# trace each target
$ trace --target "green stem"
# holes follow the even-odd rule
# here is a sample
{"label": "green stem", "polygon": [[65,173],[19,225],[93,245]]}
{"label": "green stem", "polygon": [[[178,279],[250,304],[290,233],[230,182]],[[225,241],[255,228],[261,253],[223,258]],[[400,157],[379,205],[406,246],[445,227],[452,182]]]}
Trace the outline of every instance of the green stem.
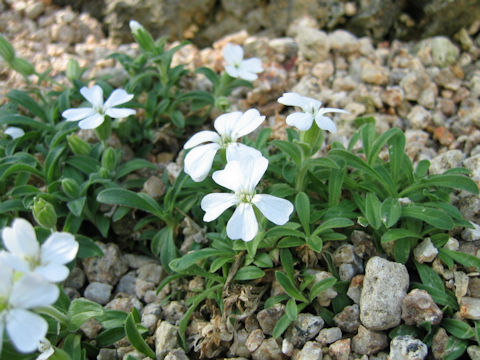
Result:
{"label": "green stem", "polygon": [[63,325],[67,326],[69,322],[68,318],[64,313],[52,306],[47,306],[43,307],[40,307],[36,308],[36,311],[42,314],[48,315],[49,316],[57,320]]}
{"label": "green stem", "polygon": [[297,173],[296,179],[295,188],[297,191],[298,192],[302,192],[304,189],[305,177],[307,173],[308,169],[308,166],[305,166],[302,160],[302,165]]}

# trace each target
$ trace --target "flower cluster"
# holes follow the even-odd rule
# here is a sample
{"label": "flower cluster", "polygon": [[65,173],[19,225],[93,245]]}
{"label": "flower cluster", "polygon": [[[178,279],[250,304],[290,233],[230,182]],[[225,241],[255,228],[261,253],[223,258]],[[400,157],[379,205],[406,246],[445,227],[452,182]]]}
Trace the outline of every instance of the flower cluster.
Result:
{"label": "flower cluster", "polygon": [[37,308],[49,306],[55,303],[59,295],[59,291],[56,283],[65,280],[70,270],[64,265],[74,259],[78,250],[78,244],[70,233],[53,232],[40,247],[34,229],[29,222],[20,218],[13,220],[12,227],[7,227],[2,230],[3,245],[6,250],[0,251],[0,340],[5,330],[16,349],[23,353],[31,353],[41,346],[48,329],[48,324],[41,316],[32,311]]}

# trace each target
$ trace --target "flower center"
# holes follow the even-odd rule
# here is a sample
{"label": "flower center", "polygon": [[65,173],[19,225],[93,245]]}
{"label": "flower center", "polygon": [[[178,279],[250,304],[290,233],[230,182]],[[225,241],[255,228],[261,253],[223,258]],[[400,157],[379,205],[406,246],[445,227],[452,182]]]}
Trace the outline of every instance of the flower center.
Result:
{"label": "flower center", "polygon": [[105,111],[103,106],[97,105],[98,106],[94,106],[93,108],[95,112],[101,115],[104,115],[104,111]]}
{"label": "flower center", "polygon": [[233,139],[226,135],[221,135],[220,141],[219,142],[219,146],[220,144],[221,148],[227,148],[228,145],[235,142]]}
{"label": "flower center", "polygon": [[3,297],[0,297],[0,313],[7,309],[8,305],[8,299]]}
{"label": "flower center", "polygon": [[237,199],[238,197],[239,202],[247,203],[251,203],[255,194],[256,193],[253,193],[245,191],[241,191],[237,193],[236,192]]}

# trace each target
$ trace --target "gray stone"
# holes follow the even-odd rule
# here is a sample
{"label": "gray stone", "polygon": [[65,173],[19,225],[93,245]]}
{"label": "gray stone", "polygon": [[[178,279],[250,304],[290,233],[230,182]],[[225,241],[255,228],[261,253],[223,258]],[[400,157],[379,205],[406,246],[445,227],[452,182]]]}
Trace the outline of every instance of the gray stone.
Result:
{"label": "gray stone", "polygon": [[479,155],[472,156],[466,159],[465,159],[463,164],[465,168],[466,168],[471,172],[472,176],[472,180],[476,181],[480,181],[480,154],[477,154]]}
{"label": "gray stone", "polygon": [[84,322],[80,327],[80,330],[85,334],[88,339],[95,339],[100,332],[103,328],[100,322],[94,318],[90,318]]}
{"label": "gray stone", "polygon": [[402,304],[402,318],[407,325],[418,325],[425,321],[429,322],[433,325],[438,325],[441,321],[443,316],[442,312],[433,300],[430,294],[423,290],[415,289],[404,297]]}
{"label": "gray stone", "polygon": [[135,295],[135,289],[137,277],[134,271],[131,271],[121,277],[116,287],[115,292],[118,293],[123,292],[121,293],[126,293],[131,295]]}
{"label": "gray stone", "polygon": [[[480,226],[477,224],[472,222],[471,224],[472,224],[474,228],[472,229],[466,228],[466,229],[462,231],[461,236],[462,236],[462,240],[472,242],[470,241],[475,241],[480,240]],[[457,249],[458,251],[458,246]]]}
{"label": "gray stone", "polygon": [[228,355],[231,356],[242,356],[247,358],[250,356],[250,352],[246,345],[246,341],[249,335],[247,331],[245,329],[241,329],[241,330],[234,332],[233,342],[229,349]]}
{"label": "gray stone", "polygon": [[165,305],[163,307],[163,312],[165,319],[171,323],[177,323],[183,316],[187,310],[187,309],[184,304],[178,301],[172,301]]}
{"label": "gray stone", "polygon": [[116,349],[101,348],[99,351],[99,353],[97,356],[96,360],[117,360],[117,353]]}
{"label": "gray stone", "polygon": [[369,330],[362,326],[359,326],[357,335],[355,335],[352,339],[351,345],[353,352],[363,355],[371,355],[376,353],[388,346],[388,337],[384,334],[377,332]]}
{"label": "gray stone", "polygon": [[460,306],[460,316],[465,319],[478,320],[480,320],[480,300],[479,298],[467,297],[462,297],[459,302]]}
{"label": "gray stone", "polygon": [[333,319],[338,327],[344,332],[351,333],[355,333],[360,325],[360,312],[358,303],[350,306],[346,306],[341,312],[335,315]]}
{"label": "gray stone", "polygon": [[405,99],[415,101],[417,101],[421,94],[423,90],[427,88],[431,82],[430,78],[425,72],[421,71],[412,71],[405,75],[400,81],[399,86],[404,90]]}
{"label": "gray stone", "polygon": [[138,269],[142,266],[149,263],[154,263],[157,261],[156,260],[149,257],[143,255],[133,254],[125,254],[124,257],[127,262],[129,267],[133,269]]}
{"label": "gray stone", "polygon": [[423,241],[414,248],[413,253],[415,258],[419,263],[432,262],[435,258],[438,253],[437,249],[433,244],[430,238],[425,238]]}
{"label": "gray stone", "polygon": [[293,358],[296,360],[322,360],[323,358],[323,354],[321,345],[318,343],[310,341],[308,341],[303,347],[301,351]]}
{"label": "gray stone", "polygon": [[93,282],[95,281],[115,285],[123,274],[127,273],[128,267],[127,261],[123,257],[117,245],[112,243],[103,244],[105,243],[96,242],[104,253],[104,257],[91,257],[83,260],[84,269],[89,282]]}
{"label": "gray stone", "polygon": [[143,191],[150,196],[156,199],[157,199],[164,195],[165,191],[166,191],[166,187],[162,180],[156,176],[151,176],[145,182],[143,187]]}
{"label": "gray stone", "polygon": [[461,167],[463,160],[465,156],[460,150],[450,150],[438,155],[432,159],[430,168],[429,169],[430,174],[441,174],[447,170],[454,168]]}
{"label": "gray stone", "polygon": [[276,304],[268,309],[264,309],[257,313],[257,318],[258,322],[263,331],[267,335],[273,335],[273,330],[275,326],[279,319],[283,316],[285,307],[283,304]]}
{"label": "gray stone", "polygon": [[134,296],[129,295],[124,293],[119,293],[110,302],[105,305],[105,309],[109,309],[123,311],[128,313],[131,312],[134,307],[140,311],[143,309],[143,304]]}
{"label": "gray stone", "polygon": [[332,32],[328,34],[331,49],[339,52],[343,54],[350,54],[355,52],[360,49],[360,44],[358,40],[354,35],[347,31],[339,29]]}
{"label": "gray stone", "polygon": [[264,340],[260,346],[251,354],[253,360],[279,360],[284,359],[284,355],[283,355],[279,346],[274,338],[270,338]]}
{"label": "gray stone", "polygon": [[342,338],[342,332],[340,328],[338,327],[334,327],[330,328],[325,328],[321,330],[315,340],[323,346],[330,344]]}
{"label": "gray stone", "polygon": [[30,19],[34,20],[38,18],[45,10],[45,5],[44,3],[40,1],[40,2],[35,1],[27,5],[25,9],[25,15]]}
{"label": "gray stone", "polygon": [[458,47],[451,42],[447,37],[439,36],[433,38],[431,44],[432,54],[432,58],[434,65],[441,67],[448,66],[452,64],[457,60],[459,55],[459,51]]}
{"label": "gray stone", "polygon": [[364,82],[377,85],[383,85],[387,84],[388,80],[388,70],[387,68],[374,63],[368,62],[363,62],[361,70],[361,78]]}
{"label": "gray stone", "polygon": [[381,97],[383,102],[392,107],[396,107],[398,106],[403,102],[404,98],[404,90],[399,86],[387,86],[386,89],[382,90]]}
{"label": "gray stone", "polygon": [[410,124],[410,127],[414,129],[424,129],[430,126],[431,118],[431,113],[428,111],[423,107],[419,105],[417,105],[412,108],[410,112],[408,113],[407,118]]}
{"label": "gray stone", "polygon": [[157,360],[163,360],[168,353],[178,347],[177,340],[177,332],[178,328],[165,321],[162,321],[156,330],[154,335],[155,341],[155,351]]}
{"label": "gray stone", "polygon": [[444,328],[439,327],[437,331],[432,340],[431,350],[435,359],[443,359],[449,338],[448,334]]}
{"label": "gray stone", "polygon": [[253,331],[248,335],[248,336],[245,342],[245,345],[249,352],[254,352],[262,343],[265,338],[265,334],[264,336],[262,329],[258,329]]}
{"label": "gray stone", "polygon": [[333,359],[338,360],[347,360],[350,358],[351,344],[351,339],[349,338],[345,338],[347,339],[342,339],[335,342],[329,346],[329,354]]}
{"label": "gray stone", "polygon": [[476,345],[471,345],[467,347],[467,352],[471,359],[474,360],[480,360],[480,346]]}
{"label": "gray stone", "polygon": [[351,280],[349,287],[347,291],[347,296],[354,301],[355,305],[360,303],[361,293],[363,286],[364,275],[358,275],[354,277]]}
{"label": "gray stone", "polygon": [[315,337],[323,327],[324,321],[320,316],[316,316],[308,313],[301,313],[294,322],[290,325],[285,334],[285,338],[289,340],[294,346],[300,346],[304,344],[309,340]]}
{"label": "gray stone", "polygon": [[85,284],[86,276],[85,278],[85,273],[80,268],[76,267],[75,267],[70,271],[69,275],[65,281],[64,284],[65,287],[70,287],[78,290],[82,288]]}
{"label": "gray stone", "polygon": [[162,313],[162,306],[158,303],[149,303],[144,307],[142,312],[141,315],[141,324],[147,328],[153,333],[155,329],[157,323]]}
{"label": "gray stone", "polygon": [[164,360],[189,360],[189,358],[186,354],[184,350],[182,348],[178,348],[171,351],[165,356]]}
{"label": "gray stone", "polygon": [[423,360],[426,356],[428,352],[428,348],[423,342],[408,335],[403,336],[397,336],[391,341],[389,359],[392,360]]}
{"label": "gray stone", "polygon": [[401,320],[401,305],[409,284],[409,276],[406,267],[402,264],[392,262],[376,256],[371,259],[367,262],[360,302],[360,318],[363,325],[371,330],[384,330],[392,328],[398,325]]}
{"label": "gray stone", "polygon": [[[331,300],[335,298],[338,294],[333,287],[331,287],[326,290],[322,292],[317,296],[317,300],[320,305],[323,306],[329,306],[331,302]],[[334,276],[330,273],[325,271],[312,270],[308,270],[308,273],[314,276],[314,280],[312,285],[321,281]]]}
{"label": "gray stone", "polygon": [[299,54],[307,60],[314,62],[318,62],[326,60],[328,56],[330,48],[329,38],[325,32],[311,28],[305,28],[297,35],[296,39],[299,47]]}
{"label": "gray stone", "polygon": [[135,288],[135,295],[140,299],[146,300],[145,299],[145,297],[148,291],[153,290],[156,288],[155,284],[149,281],[141,280],[143,279],[136,279]]}
{"label": "gray stone", "polygon": [[164,271],[160,264],[152,263],[148,263],[143,265],[137,270],[137,272],[138,278],[147,281],[154,283],[156,285],[158,285],[160,281],[164,276]]}
{"label": "gray stone", "polygon": [[112,286],[108,284],[97,282],[91,282],[86,288],[84,292],[84,296],[88,299],[102,305],[106,304],[109,300],[111,295]]}

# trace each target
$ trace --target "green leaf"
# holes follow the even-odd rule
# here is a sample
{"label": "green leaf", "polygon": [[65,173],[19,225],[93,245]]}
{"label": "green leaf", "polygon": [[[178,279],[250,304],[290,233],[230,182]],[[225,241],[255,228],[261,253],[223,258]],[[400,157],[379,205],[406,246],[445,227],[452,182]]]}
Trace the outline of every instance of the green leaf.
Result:
{"label": "green leaf", "polygon": [[394,245],[394,255],[395,261],[400,263],[405,264],[409,258],[412,247],[412,242],[408,239],[407,239],[400,241],[396,241]]}
{"label": "green leaf", "polygon": [[80,217],[83,211],[84,205],[85,205],[86,197],[85,196],[69,201],[67,204],[68,209],[72,212],[74,216]]}
{"label": "green leaf", "polygon": [[321,224],[314,230],[313,235],[319,235],[328,230],[335,228],[342,228],[352,226],[353,224],[352,220],[351,220],[347,218],[330,218]]}
{"label": "green leaf", "polygon": [[447,230],[453,230],[454,224],[450,216],[447,215],[444,211],[431,208],[419,205],[411,204],[402,208],[402,217],[408,217],[416,219],[421,220],[431,225],[440,229]]}
{"label": "green leaf", "polygon": [[337,281],[334,277],[330,277],[322,280],[314,284],[310,290],[309,298],[311,302],[312,301],[321,293],[331,287],[334,286]]}
{"label": "green leaf", "polygon": [[212,70],[212,69],[205,67],[201,67],[197,69],[194,72],[202,74],[208,78],[212,83],[215,89],[219,86],[220,78],[217,73]]}
{"label": "green leaf", "polygon": [[277,338],[282,335],[292,322],[287,315],[288,314],[284,314],[277,322],[273,330],[272,336],[276,339]]}
{"label": "green leaf", "polygon": [[371,147],[370,152],[369,152],[367,161],[370,166],[374,165],[382,148],[389,140],[395,136],[403,136],[403,135],[402,131],[398,128],[393,128],[388,130],[379,136],[374,142]]}
{"label": "green leaf", "polygon": [[297,194],[295,201],[295,208],[300,221],[303,227],[304,231],[307,236],[310,234],[310,202],[308,197],[303,191]]}
{"label": "green leaf", "polygon": [[206,249],[195,250],[191,252],[186,254],[182,257],[174,260],[170,262],[170,268],[176,272],[180,272],[187,269],[191,266],[202,260],[206,259],[213,256],[217,257],[228,256],[232,257],[235,256],[235,252],[230,252],[208,248],[204,248]]}
{"label": "green leaf", "polygon": [[331,169],[328,182],[328,205],[330,208],[338,205],[340,201],[341,194],[345,173],[345,169],[344,168],[340,169]]}
{"label": "green leaf", "polygon": [[265,276],[265,272],[259,268],[255,266],[246,266],[241,268],[240,268],[235,275],[234,280],[241,281],[248,280],[252,280],[256,279],[261,278]]}
{"label": "green leaf", "polygon": [[25,116],[17,114],[6,114],[1,116],[0,117],[0,124],[19,126],[26,127],[46,132],[53,132],[54,128],[52,126],[45,124],[41,122]]}
{"label": "green leaf", "polygon": [[162,211],[160,207],[156,201],[152,198],[145,194],[138,194],[132,191],[119,188],[110,188],[104,190],[99,193],[97,197],[97,201],[108,204],[115,205],[126,206],[139,209],[157,216],[161,218],[163,217]]}
{"label": "green leaf", "polygon": [[381,242],[384,243],[399,240],[401,239],[412,238],[420,239],[422,237],[420,233],[419,235],[417,232],[402,228],[397,228],[395,229],[391,229],[384,233],[381,238]]}
{"label": "green leaf", "polygon": [[297,247],[302,245],[305,244],[305,240],[295,237],[286,237],[282,239],[277,243],[277,248],[288,248]]}
{"label": "green leaf", "polygon": [[445,287],[444,286],[443,281],[437,273],[429,266],[421,263],[415,262],[415,265],[417,269],[417,271],[423,284],[436,288],[444,292],[445,291]]}
{"label": "green leaf", "polygon": [[445,347],[444,354],[444,355],[441,360],[454,360],[459,358],[463,355],[467,348],[468,344],[468,342],[464,340],[458,339],[454,337],[449,337],[449,338]]}
{"label": "green leaf", "polygon": [[269,308],[290,298],[287,294],[278,294],[280,295],[273,296],[269,298],[265,301],[264,306],[265,309]]}
{"label": "green leaf", "polygon": [[18,90],[12,90],[7,93],[6,97],[10,99],[14,103],[22,106],[34,115],[38,117],[44,121],[44,122],[48,122],[48,117],[42,106],[39,105],[34,99],[29,96],[26,92]]}
{"label": "green leaf", "polygon": [[412,282],[410,287],[421,289],[427,291],[432,297],[434,301],[438,304],[446,306],[450,306],[454,311],[458,310],[459,308],[455,295],[447,291],[442,290],[429,285]]}
{"label": "green leaf", "polygon": [[390,339],[392,339],[398,336],[409,335],[416,338],[420,338],[422,333],[421,329],[417,328],[418,327],[403,324],[399,326],[390,331],[388,335]]}
{"label": "green leaf", "polygon": [[104,256],[103,252],[99,246],[92,240],[86,236],[80,235],[77,234],[75,237],[77,242],[79,243],[79,249],[77,254],[77,258],[84,259],[84,258],[93,257],[99,257]]}
{"label": "green leaf", "polygon": [[95,341],[97,346],[100,347],[106,347],[113,344],[126,336],[124,326],[121,327],[111,328],[110,328],[103,331],[95,337]]}
{"label": "green leaf", "polygon": [[379,229],[382,223],[381,216],[381,204],[377,197],[374,193],[369,193],[366,195],[365,206],[365,215],[370,225],[375,229]]}
{"label": "green leaf", "polygon": [[296,299],[303,302],[308,302],[308,300],[296,287],[290,279],[290,278],[285,275],[284,273],[277,271],[276,270],[275,275],[275,276],[277,280],[283,288],[287,294]]}
{"label": "green leaf", "polygon": [[387,198],[382,203],[380,212],[382,221],[387,228],[389,228],[396,224],[400,217],[402,211],[401,206],[398,199],[392,198]]}
{"label": "green leaf", "polygon": [[450,250],[445,248],[442,248],[438,250],[441,253],[447,255],[457,262],[467,267],[477,267],[480,271],[480,259],[476,256],[470,254],[457,251]]}
{"label": "green leaf", "polygon": [[150,168],[151,169],[157,169],[157,167],[152,163],[146,160],[142,159],[133,159],[119,166],[116,172],[116,178],[119,179],[122,177],[127,175],[137,170],[142,169]]}
{"label": "green leaf", "polygon": [[6,200],[1,202],[0,205],[0,214],[2,214],[15,211],[22,211],[26,210],[22,200],[14,199],[10,200]]}
{"label": "green leaf", "polygon": [[170,115],[172,122],[176,127],[181,128],[181,129],[185,127],[185,118],[181,111],[177,110],[174,110]]}
{"label": "green leaf", "polygon": [[298,310],[297,305],[295,300],[291,298],[288,302],[287,301],[285,312],[287,316],[290,321],[295,321],[297,318],[298,314]]}
{"label": "green leaf", "polygon": [[254,261],[254,264],[260,267],[266,268],[270,268],[273,267],[273,262],[271,258],[268,254],[264,253],[260,253],[262,254],[257,254]]}
{"label": "green leaf", "polygon": [[297,230],[289,228],[285,226],[276,226],[269,230],[266,234],[267,237],[278,238],[286,236],[290,236],[304,238],[305,234]]}
{"label": "green leaf", "polygon": [[463,321],[450,318],[445,318],[440,325],[452,335],[460,339],[469,339],[475,336],[475,332],[470,325]]}
{"label": "green leaf", "polygon": [[271,142],[277,147],[290,158],[299,166],[301,165],[301,152],[299,148],[295,145],[289,142],[280,140],[275,140]]}
{"label": "green leaf", "polygon": [[291,253],[289,249],[281,249],[280,252],[280,261],[282,265],[282,266],[289,278],[293,281],[294,275],[294,261]]}
{"label": "green leaf", "polygon": [[314,235],[312,235],[307,238],[307,243],[309,247],[313,250],[318,253],[321,253],[323,248],[323,241],[321,237]]}
{"label": "green leaf", "polygon": [[81,335],[77,334],[68,334],[63,341],[62,349],[68,356],[71,360],[82,360]]}
{"label": "green leaf", "polygon": [[174,240],[173,236],[174,229],[168,225],[162,233],[164,238],[162,242],[162,245],[160,253],[160,261],[162,265],[167,271],[171,271],[169,266],[170,262],[177,258],[177,249]]}
{"label": "green leaf", "polygon": [[132,311],[127,317],[125,324],[125,333],[129,341],[134,348],[144,354],[153,359],[156,357],[155,353],[145,341],[139,332],[135,321]]}
{"label": "green leaf", "polygon": [[67,315],[70,321],[69,329],[72,331],[78,330],[82,324],[91,318],[99,317],[99,316],[103,315],[104,311],[103,307],[101,305],[83,298],[79,298],[72,301],[68,310]]}

